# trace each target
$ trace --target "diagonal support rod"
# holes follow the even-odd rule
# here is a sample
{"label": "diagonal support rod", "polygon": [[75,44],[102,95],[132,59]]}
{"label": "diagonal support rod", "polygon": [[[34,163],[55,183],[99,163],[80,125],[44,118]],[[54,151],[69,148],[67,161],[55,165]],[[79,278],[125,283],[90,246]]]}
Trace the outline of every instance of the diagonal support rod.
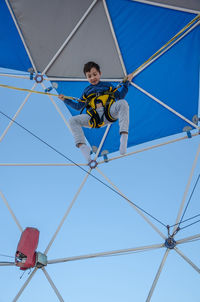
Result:
{"label": "diagonal support rod", "polygon": [[[15,114],[12,118],[8,126],[7,127],[4,131],[0,138],[0,142],[1,142],[7,133],[9,129],[12,125],[21,111],[24,106],[28,100],[31,94],[31,91],[26,97],[22,104],[20,106]],[[31,89],[31,90],[35,91],[34,90],[37,85],[37,83],[35,83]]]}
{"label": "diagonal support rod", "polygon": [[200,234],[195,234],[197,235],[190,236],[176,241],[176,244],[181,244],[190,242],[200,239]]}
{"label": "diagonal support rod", "polygon": [[[53,99],[53,97],[49,95],[49,97],[52,103],[59,114],[67,127],[69,127],[67,128],[71,131],[70,127],[65,117],[57,105]],[[45,91],[46,86],[45,88],[45,86],[42,82],[41,84],[42,86]]]}
{"label": "diagonal support rod", "polygon": [[79,195],[89,176],[91,171],[91,168],[89,172],[87,175],[86,175],[81,184],[78,190],[70,204],[59,225],[52,238],[49,243],[44,252],[44,254],[47,254],[50,248],[59,232],[66,219],[70,212],[75,202]]}
{"label": "diagonal support rod", "polygon": [[97,2],[99,0],[94,0],[90,6],[79,21],[76,25],[73,30],[67,38],[63,44],[57,52],[49,63],[46,67],[42,73],[43,74],[45,74],[49,69],[55,61],[66,46],[74,35],[78,29],[87,17]]}
{"label": "diagonal support rod", "polygon": [[64,300],[56,287],[52,280],[47,272],[44,267],[42,269],[47,279],[54,291],[60,302],[64,302]]}
{"label": "diagonal support rod", "polygon": [[0,266],[15,266],[15,262],[0,262]]}
{"label": "diagonal support rod", "polygon": [[163,268],[166,260],[169,253],[169,249],[167,249],[165,253],[161,263],[157,272],[156,276],[154,280],[151,288],[147,298],[146,301],[147,302],[149,302],[150,301],[154,291],[159,278]]}
{"label": "diagonal support rod", "polygon": [[37,268],[35,268],[30,275],[20,290],[13,300],[13,302],[16,302],[22,293],[29,283],[33,277],[37,270]]}
{"label": "diagonal support rod", "polygon": [[12,217],[20,231],[21,233],[23,230],[23,229],[20,224],[14,213],[8,203],[8,202],[5,197],[3,193],[0,191],[0,196],[1,196],[4,203],[8,209]]}
{"label": "diagonal support rod", "polygon": [[175,231],[177,227],[178,222],[179,223],[181,215],[183,211],[183,209],[186,199],[189,189],[192,179],[194,172],[194,171],[196,167],[200,152],[200,144],[199,144],[196,154],[192,167],[189,177],[185,190],[180,208],[176,219],[175,226],[173,231]]}
{"label": "diagonal support rod", "polygon": [[198,125],[197,125],[188,119],[178,112],[176,111],[172,108],[157,98],[155,97],[151,94],[142,88],[138,85],[132,82],[131,83],[132,87],[133,86],[140,91],[146,95],[150,98],[152,99],[171,112],[189,124],[193,127],[197,129],[199,129]]}
{"label": "diagonal support rod", "polygon": [[103,4],[104,8],[108,21],[110,28],[113,38],[115,45],[118,55],[123,71],[123,72],[126,77],[127,73],[126,68],[123,60],[123,56],[122,56],[120,48],[118,42],[113,26],[112,22],[108,9],[107,5],[105,0],[103,0]]}
{"label": "diagonal support rod", "polygon": [[35,72],[37,72],[37,70],[32,57],[28,48],[25,41],[20,28],[16,20],[15,16],[11,7],[8,0],[5,0],[6,4],[8,8],[14,23],[19,34],[21,39],[26,51],[29,58],[33,67]]}
{"label": "diagonal support rod", "polygon": [[72,261],[82,260],[94,258],[110,256],[121,255],[123,254],[124,255],[136,252],[140,252],[152,250],[162,248],[164,247],[164,244],[153,244],[155,245],[144,246],[133,248],[123,249],[96,253],[83,255],[77,256],[69,257],[58,259],[53,259],[48,261],[48,264],[62,263]]}
{"label": "diagonal support rod", "polygon": [[189,264],[199,273],[200,273],[200,268],[198,267],[186,256],[176,247],[174,248],[177,253]]}
{"label": "diagonal support rod", "polygon": [[123,196],[136,211],[154,230],[165,240],[166,240],[166,236],[149,220],[142,212],[140,209],[139,209],[131,202],[129,200],[117,187],[113,184],[107,176],[105,176],[103,172],[98,168],[95,169],[105,178],[107,182],[111,184],[114,189],[118,191],[121,196]]}

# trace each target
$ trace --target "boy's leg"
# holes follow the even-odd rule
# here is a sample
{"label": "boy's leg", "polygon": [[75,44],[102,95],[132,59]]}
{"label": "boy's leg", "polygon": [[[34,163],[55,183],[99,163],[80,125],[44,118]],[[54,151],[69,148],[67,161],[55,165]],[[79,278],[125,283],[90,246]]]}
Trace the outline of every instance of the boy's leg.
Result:
{"label": "boy's leg", "polygon": [[87,163],[90,163],[91,161],[91,153],[90,155],[91,150],[89,146],[85,144],[79,144],[80,151],[81,151]]}
{"label": "boy's leg", "polygon": [[119,122],[120,134],[121,135],[120,140],[120,154],[125,154],[127,149],[128,134],[129,124],[129,106],[126,100],[121,100],[117,101],[112,105],[110,109],[110,113],[113,118],[118,118]]}
{"label": "boy's leg", "polygon": [[89,115],[85,114],[81,114],[81,115],[72,116],[69,120],[69,124],[71,129],[72,134],[74,138],[76,146],[78,147],[78,144],[86,144],[86,142],[84,134],[82,127],[87,127],[89,128],[88,122],[90,118]]}
{"label": "boy's leg", "polygon": [[82,127],[87,127],[89,128],[88,122],[90,118],[87,114],[84,114],[80,115],[74,116],[70,118],[69,123],[75,142],[76,146],[80,149],[84,157],[88,163],[91,161],[90,152],[91,150],[89,146],[85,144],[87,143],[86,142],[84,134]]}

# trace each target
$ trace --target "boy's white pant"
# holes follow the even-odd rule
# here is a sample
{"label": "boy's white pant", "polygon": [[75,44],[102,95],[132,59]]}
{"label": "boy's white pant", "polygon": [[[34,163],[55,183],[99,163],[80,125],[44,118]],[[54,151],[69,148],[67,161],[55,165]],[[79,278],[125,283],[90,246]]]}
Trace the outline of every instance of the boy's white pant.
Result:
{"label": "boy's white pant", "polygon": [[[118,119],[119,123],[119,127],[120,133],[123,132],[127,132],[128,134],[129,124],[129,106],[126,100],[122,99],[121,99],[112,104],[110,111],[111,116],[115,119]],[[84,133],[82,129],[82,127],[90,128],[88,124],[89,119],[90,121],[90,116],[87,114],[79,114],[81,115],[74,116],[70,118],[69,122],[72,133],[73,134],[76,146],[78,146],[78,144],[84,144],[86,143]],[[101,107],[97,109],[97,111],[100,117],[104,114],[104,109],[105,108]],[[104,126],[105,126],[111,123],[104,117]]]}

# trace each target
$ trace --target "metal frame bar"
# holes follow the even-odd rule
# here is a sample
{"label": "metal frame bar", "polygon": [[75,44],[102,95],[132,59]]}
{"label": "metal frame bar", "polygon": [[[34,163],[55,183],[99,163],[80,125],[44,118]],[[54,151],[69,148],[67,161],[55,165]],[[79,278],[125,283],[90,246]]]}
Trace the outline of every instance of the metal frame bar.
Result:
{"label": "metal frame bar", "polygon": [[[60,77],[50,77],[52,76],[48,77],[48,80],[51,81],[63,81],[72,82],[70,81],[77,82],[87,82],[86,78],[85,77],[79,78],[70,78],[64,77],[66,78]],[[117,82],[121,82],[121,78],[101,78],[101,81]]]}
{"label": "metal frame bar", "polygon": [[146,251],[151,250],[162,248],[164,247],[164,244],[153,244],[155,245],[144,246],[132,248],[116,250],[103,252],[96,253],[69,257],[57,259],[53,259],[48,261],[48,264],[62,263],[72,261],[88,259],[101,257],[108,256],[112,256],[120,254],[120,255],[123,254],[125,255],[129,253]]}
{"label": "metal frame bar", "polygon": [[15,263],[13,262],[0,262],[0,266],[15,266]]}
{"label": "metal frame bar", "polygon": [[[77,166],[77,164],[68,163],[59,163],[61,164],[57,163],[15,163],[11,164],[7,163],[1,163],[0,166],[17,166],[15,167],[20,166],[45,166],[43,167],[52,166],[59,166],[57,167],[64,166],[62,167],[67,166]],[[89,166],[86,164],[78,164],[80,166]]]}
{"label": "metal frame bar", "polygon": [[64,302],[64,300],[56,287],[52,280],[47,272],[43,266],[42,270],[47,279],[54,291],[60,302]]}
{"label": "metal frame bar", "polygon": [[200,239],[200,234],[195,234],[197,235],[190,236],[176,241],[176,244],[181,244],[188,243],[194,241],[198,239]]}
{"label": "metal frame bar", "polygon": [[107,1],[103,0],[103,4],[104,8],[108,21],[110,28],[114,41],[115,45],[119,58],[120,62],[122,66],[122,70],[123,70],[125,77],[127,74],[127,73],[123,58],[121,52],[119,45],[114,29],[111,19],[107,6],[106,2]]}
{"label": "metal frame bar", "polygon": [[29,81],[30,77],[28,76],[16,75],[12,74],[0,73],[0,76],[7,77],[15,78],[22,79],[28,79]]}
{"label": "metal frame bar", "polygon": [[[109,158],[109,162],[114,160],[119,159],[123,157],[125,157],[146,151],[150,151],[149,150],[164,146],[168,144],[174,143],[182,140],[188,139],[188,136],[186,136],[176,139],[171,140],[163,143],[158,144],[148,147],[138,150],[128,153],[124,155],[117,156],[110,159]],[[199,135],[199,133],[195,133],[197,134],[192,134],[192,137],[195,136]],[[99,164],[105,163],[104,162],[104,161],[100,161]]]}
{"label": "metal frame bar", "polygon": [[[12,125],[21,111],[24,106],[28,100],[32,93],[30,92],[29,92],[24,100],[20,106],[15,114],[12,118],[12,119],[9,123],[7,127],[4,131],[0,138],[0,142],[1,142],[7,133],[9,129]],[[37,83],[34,83],[33,88],[32,86],[31,90],[34,90],[37,85]]]}
{"label": "metal frame bar", "polygon": [[89,172],[87,175],[86,175],[81,184],[73,199],[70,204],[59,225],[54,234],[48,245],[45,250],[44,254],[47,254],[57,235],[65,221],[73,206],[75,202],[78,197],[78,196],[82,189],[87,179],[88,178],[91,171],[91,168]]}
{"label": "metal frame bar", "polygon": [[175,6],[164,4],[154,2],[147,0],[131,0],[134,2],[138,2],[146,4],[149,4],[155,6],[167,8],[175,10],[183,11],[186,12],[199,14],[200,12],[200,11],[193,10],[185,8]]}
{"label": "metal frame bar", "polygon": [[36,73],[37,73],[37,70],[32,57],[28,48],[25,41],[20,28],[17,22],[12,9],[8,1],[9,0],[5,0],[6,4],[8,8],[12,18],[15,24],[17,30],[19,34],[21,39],[26,51],[29,58],[31,62],[33,68]]}
{"label": "metal frame bar", "polygon": [[25,282],[23,286],[22,286],[20,290],[13,300],[13,302],[16,302],[22,293],[29,283],[36,272],[37,270],[37,268],[35,268],[32,272],[28,278]]}
{"label": "metal frame bar", "polygon": [[0,196],[1,196],[4,203],[8,209],[12,217],[20,231],[21,233],[23,230],[23,229],[20,224],[14,213],[8,203],[8,202],[5,197],[3,193],[0,191]]}
{"label": "metal frame bar", "polygon": [[99,0],[94,0],[82,17],[76,25],[65,41],[60,48],[53,57],[49,63],[43,71],[42,74],[45,74],[47,71],[51,66],[63,50],[71,39],[81,25],[87,17],[97,2]]}
{"label": "metal frame bar", "polygon": [[105,140],[107,136],[109,131],[112,124],[110,124],[107,126],[102,139],[99,146],[95,156],[95,161],[97,159],[102,147]]}
{"label": "metal frame bar", "polygon": [[160,276],[162,270],[164,266],[166,260],[169,253],[169,249],[167,249],[164,255],[158,270],[157,272],[151,288],[149,292],[148,297],[147,296],[146,302],[149,302],[150,301],[156,286]]}
{"label": "metal frame bar", "polygon": [[121,196],[125,198],[127,202],[131,205],[142,218],[151,226],[154,230],[155,231],[165,240],[166,240],[166,237],[154,224],[144,215],[140,209],[139,209],[131,202],[129,200],[118,188],[118,187],[113,184],[108,177],[104,175],[104,174],[100,169],[96,167],[96,170],[105,178],[107,182],[111,184],[113,188],[119,192]]}
{"label": "metal frame bar", "polygon": [[195,265],[189,258],[182,253],[182,251],[181,251],[176,247],[174,248],[177,253],[189,264],[199,273],[200,273],[200,268]]}
{"label": "metal frame bar", "polygon": [[[60,109],[55,102],[52,96],[48,95],[57,112],[58,112],[65,124],[68,128],[70,131],[71,132],[70,126],[69,125],[66,119]],[[45,86],[42,82],[41,84],[42,88],[45,90],[46,87]]]}
{"label": "metal frame bar", "polygon": [[175,231],[177,227],[177,224],[179,222],[183,209],[185,203],[186,197],[188,193],[191,182],[194,172],[194,171],[196,167],[200,152],[200,144],[199,144],[195,157],[192,167],[188,180],[184,193],[183,197],[178,213],[175,224],[176,224],[176,227],[175,225],[173,231]]}
{"label": "metal frame bar", "polygon": [[[171,140],[166,142],[155,145],[138,150],[128,153],[127,154],[115,157],[109,159],[109,162],[120,158],[125,157],[146,151],[160,147],[165,146],[165,145],[188,139],[188,136],[185,136],[180,138]],[[0,166],[75,166],[75,164],[61,163],[0,163]],[[197,136],[200,134],[198,133],[194,133],[196,134],[192,134],[192,137]],[[103,164],[106,162],[104,161],[99,161],[98,164]],[[87,164],[81,163],[83,164],[78,164],[81,166],[88,166]]]}

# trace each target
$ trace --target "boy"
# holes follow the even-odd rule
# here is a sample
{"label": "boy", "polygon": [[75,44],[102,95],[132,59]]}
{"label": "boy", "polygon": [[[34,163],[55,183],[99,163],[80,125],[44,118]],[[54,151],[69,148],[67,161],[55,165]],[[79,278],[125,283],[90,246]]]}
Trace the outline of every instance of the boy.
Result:
{"label": "boy", "polygon": [[120,135],[120,154],[122,155],[126,153],[128,137],[129,119],[129,108],[128,104],[124,99],[124,98],[128,91],[128,86],[133,77],[131,74],[127,76],[127,81],[125,82],[120,90],[115,90],[111,83],[107,82],[101,82],[101,73],[99,65],[94,62],[89,62],[84,65],[83,71],[90,85],[85,88],[79,102],[77,102],[67,99],[61,94],[58,96],[65,104],[70,106],[74,109],[79,110],[87,109],[87,114],[82,114],[71,117],[69,121],[70,127],[75,140],[75,144],[81,151],[88,164],[91,162],[90,147],[86,145],[85,138],[82,127],[93,127],[98,128],[109,124],[119,119]]}

